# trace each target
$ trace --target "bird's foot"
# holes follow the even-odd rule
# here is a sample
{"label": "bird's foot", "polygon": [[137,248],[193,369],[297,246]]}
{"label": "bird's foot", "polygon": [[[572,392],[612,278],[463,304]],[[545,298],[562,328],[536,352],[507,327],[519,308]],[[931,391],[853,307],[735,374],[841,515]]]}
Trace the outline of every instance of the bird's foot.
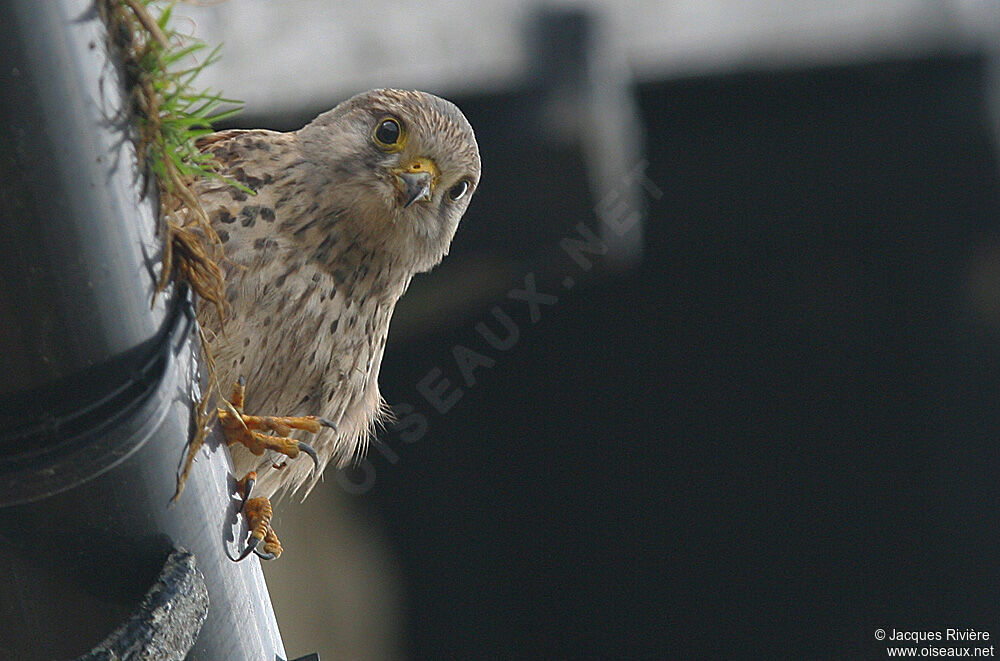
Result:
{"label": "bird's foot", "polygon": [[291,459],[297,458],[301,452],[308,454],[314,462],[314,469],[319,470],[319,461],[316,452],[309,444],[287,437],[295,429],[316,433],[323,427],[336,428],[333,422],[319,416],[260,416],[244,414],[243,408],[245,389],[245,380],[241,377],[234,386],[233,394],[228,406],[218,409],[218,415],[220,423],[229,445],[239,443],[245,446],[253,454],[259,456],[268,450],[284,455]]}
{"label": "bird's foot", "polygon": [[[240,509],[248,519],[249,536],[246,548],[235,561],[239,562],[249,556],[251,552],[255,554],[260,558],[266,560],[276,559],[282,552],[282,546],[270,523],[273,513],[269,499],[265,497],[249,498],[257,476],[255,471],[251,471],[238,483],[243,499]],[[263,542],[262,551],[257,548]]]}
{"label": "bird's foot", "polygon": [[[316,452],[309,444],[287,437],[295,429],[316,433],[323,427],[336,428],[332,422],[317,416],[280,417],[247,415],[243,411],[245,392],[245,380],[241,377],[234,386],[232,397],[225,407],[218,409],[218,418],[229,445],[240,443],[255,455],[260,456],[266,451],[273,451],[294,460],[301,453],[308,454],[314,463],[314,470],[319,470],[319,460]],[[240,510],[246,516],[250,533],[246,548],[236,560],[240,561],[249,556],[251,552],[266,560],[275,559],[281,555],[282,546],[270,523],[273,514],[270,502],[266,497],[249,498],[257,477],[256,472],[251,471],[238,484],[242,497]],[[277,469],[284,468],[286,464],[281,464]],[[261,542],[263,551],[257,549]]]}

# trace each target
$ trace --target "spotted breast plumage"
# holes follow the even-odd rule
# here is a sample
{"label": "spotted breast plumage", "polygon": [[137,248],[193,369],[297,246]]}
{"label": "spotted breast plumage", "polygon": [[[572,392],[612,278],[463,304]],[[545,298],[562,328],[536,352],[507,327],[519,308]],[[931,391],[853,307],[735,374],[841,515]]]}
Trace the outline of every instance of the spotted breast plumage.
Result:
{"label": "spotted breast plumage", "polygon": [[237,472],[259,470],[255,488],[267,497],[282,489],[312,488],[326,464],[344,465],[357,455],[385,411],[377,381],[393,308],[415,274],[433,268],[446,254],[458,224],[480,179],[480,156],[471,126],[455,105],[428,93],[385,89],[356,95],[297,131],[232,130],[206,136],[199,145],[218,161],[220,174],[253,190],[253,195],[218,179],[199,182],[197,193],[223,245],[226,294],[231,310],[224,328],[204,309],[199,317],[210,338],[220,385],[246,377],[246,398],[241,410],[263,415],[318,416],[326,423],[312,439],[320,471],[307,461],[288,461],[282,471],[270,468],[276,457],[271,453],[257,454],[235,443],[232,447]]}

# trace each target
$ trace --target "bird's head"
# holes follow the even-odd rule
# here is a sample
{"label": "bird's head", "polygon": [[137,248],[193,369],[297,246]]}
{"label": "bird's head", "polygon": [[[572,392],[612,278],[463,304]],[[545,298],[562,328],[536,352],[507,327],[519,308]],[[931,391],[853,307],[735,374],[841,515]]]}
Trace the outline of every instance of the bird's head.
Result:
{"label": "bird's head", "polygon": [[471,125],[455,105],[432,94],[416,91],[381,89],[358,94],[318,118],[298,132],[305,156],[322,170],[333,205],[373,240],[373,245],[411,260],[416,271],[426,270],[437,264],[446,253],[459,223],[480,180],[480,155]]}

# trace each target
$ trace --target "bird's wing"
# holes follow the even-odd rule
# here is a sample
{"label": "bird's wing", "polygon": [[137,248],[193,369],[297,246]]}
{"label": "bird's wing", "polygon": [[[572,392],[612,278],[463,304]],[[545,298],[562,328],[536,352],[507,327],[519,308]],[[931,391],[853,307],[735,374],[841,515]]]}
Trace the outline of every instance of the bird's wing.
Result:
{"label": "bird's wing", "polygon": [[285,133],[263,129],[232,129],[203,136],[195,141],[195,146],[204,153],[211,153],[218,163],[222,172],[232,168],[240,161],[254,162],[264,170],[272,164],[268,156],[272,149],[277,152],[286,151],[294,133]]}
{"label": "bird's wing", "polygon": [[[213,226],[224,240],[232,233],[234,240],[226,245],[227,258],[246,265],[247,261],[260,256],[254,248],[258,241],[270,246],[285,239],[275,223],[278,206],[290,195],[284,186],[285,180],[293,175],[293,167],[302,161],[294,134],[263,130],[231,130],[205,136],[196,143],[203,151],[214,158],[217,172],[222,178],[207,178],[196,181],[196,191]],[[239,184],[243,187],[232,186],[232,182]]]}
{"label": "bird's wing", "polygon": [[233,129],[216,132],[197,138],[194,145],[201,151],[205,151],[210,147],[217,144],[245,134],[257,132],[255,130],[241,129]]}

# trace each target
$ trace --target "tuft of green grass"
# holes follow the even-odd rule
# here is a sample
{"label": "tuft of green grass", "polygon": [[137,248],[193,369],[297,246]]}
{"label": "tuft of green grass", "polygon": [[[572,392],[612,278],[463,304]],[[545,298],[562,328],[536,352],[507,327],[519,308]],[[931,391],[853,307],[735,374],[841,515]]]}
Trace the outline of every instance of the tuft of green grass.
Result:
{"label": "tuft of green grass", "polygon": [[[232,116],[240,111],[240,102],[206,90],[198,90],[192,85],[199,74],[218,60],[221,45],[212,49],[193,66],[182,66],[205,51],[207,44],[192,37],[185,37],[170,28],[173,5],[166,6],[155,22],[159,32],[151,33],[137,63],[141,69],[140,80],[144,84],[143,99],[153,103],[137,115],[145,129],[146,145],[154,174],[168,184],[175,184],[177,175],[183,178],[219,177],[210,156],[199,151],[195,145],[197,139],[212,132],[212,123]],[[123,0],[134,11],[139,7],[148,13],[152,0]],[[224,110],[223,104],[237,107]]]}
{"label": "tuft of green grass", "polygon": [[[118,5],[129,9],[136,20],[130,21],[125,17],[125,27],[131,31],[128,41],[131,46],[126,66],[140,132],[141,156],[149,158],[152,171],[168,184],[175,183],[176,175],[193,178],[218,176],[209,156],[200,152],[195,145],[197,139],[212,132],[212,123],[233,116],[241,110],[241,103],[212,92],[195,88],[194,81],[202,71],[218,61],[221,45],[204,54],[207,44],[190,36],[183,35],[170,27],[174,3],[168,4],[154,20],[150,11],[156,0],[117,0]],[[186,64],[192,60],[196,62],[193,66]],[[223,110],[223,105],[234,106]]]}

